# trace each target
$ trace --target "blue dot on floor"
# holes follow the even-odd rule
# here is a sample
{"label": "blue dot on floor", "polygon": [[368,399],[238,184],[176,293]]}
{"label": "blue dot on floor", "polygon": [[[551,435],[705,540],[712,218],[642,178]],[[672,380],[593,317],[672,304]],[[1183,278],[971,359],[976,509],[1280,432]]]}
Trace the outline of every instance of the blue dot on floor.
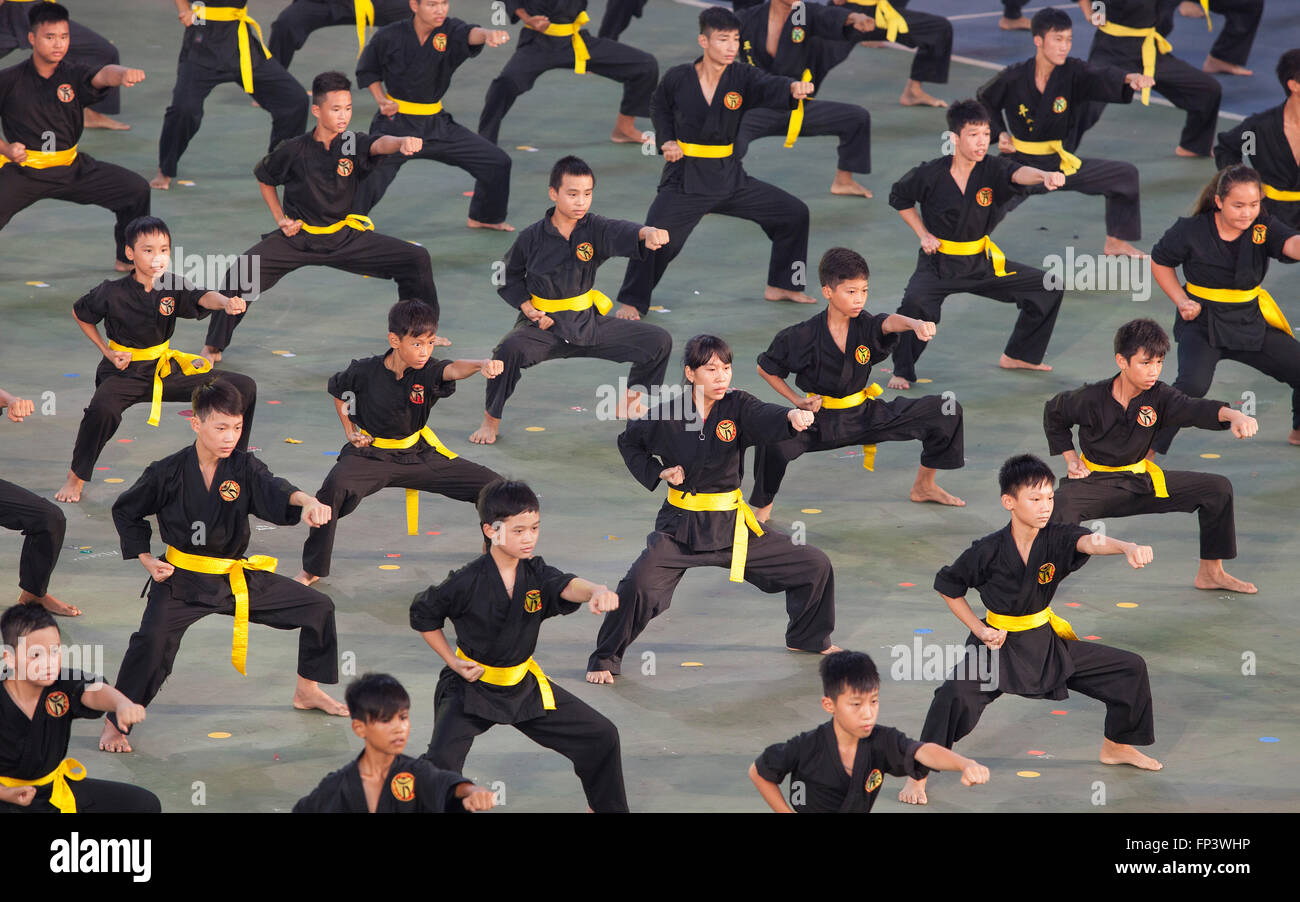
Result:
{"label": "blue dot on floor", "polygon": [[336,456],[340,453],[337,451],[322,451],[323,456]]}
{"label": "blue dot on floor", "polygon": [[63,377],[70,378],[79,378],[81,374],[77,373],[65,373]]}
{"label": "blue dot on floor", "polygon": [[1263,737],[1259,737],[1259,742],[1271,743],[1275,743],[1280,742],[1280,739],[1276,737],[1267,736]]}
{"label": "blue dot on floor", "polygon": [[929,628],[918,628],[914,630],[914,634],[928,634],[933,632],[933,630]]}

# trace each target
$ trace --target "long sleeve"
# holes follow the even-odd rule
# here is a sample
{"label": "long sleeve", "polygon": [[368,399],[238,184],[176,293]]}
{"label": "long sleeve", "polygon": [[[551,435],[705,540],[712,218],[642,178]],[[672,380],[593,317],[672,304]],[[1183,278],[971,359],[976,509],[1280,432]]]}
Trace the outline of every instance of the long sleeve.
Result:
{"label": "long sleeve", "polygon": [[986,82],[976,93],[976,99],[985,106],[990,115],[991,147],[996,147],[1000,134],[1005,130],[1003,108],[1006,92],[1005,69]]}
{"label": "long sleeve", "polygon": [[162,476],[156,469],[155,465],[150,465],[131,488],[118,497],[112,508],[113,521],[120,538],[123,560],[135,560],[141,554],[151,552],[152,529],[147,517],[157,512],[162,504]]}
{"label": "long sleeve", "polygon": [[300,522],[302,509],[289,503],[289,499],[298,489],[286,480],[273,475],[263,462],[250,455],[247,459],[250,465],[249,474],[252,492],[250,506],[250,513],[258,518],[277,525],[286,526],[296,525]]}
{"label": "long sleeve", "polygon": [[673,83],[677,76],[675,70],[670,70],[660,81],[652,95],[651,104],[651,118],[657,146],[661,153],[664,142],[676,140],[675,123],[675,107]]}
{"label": "long sleeve", "polygon": [[1228,131],[1219,133],[1213,152],[1216,167],[1220,170],[1231,165],[1239,164],[1243,162],[1242,150],[1247,121],[1243,121],[1234,128]]}
{"label": "long sleeve", "polygon": [[660,482],[659,474],[663,468],[661,462],[653,456],[649,443],[655,424],[653,420],[632,420],[618,438],[618,448],[629,471],[647,490],[654,491]]}
{"label": "long sleeve", "polygon": [[532,296],[526,285],[527,263],[528,252],[525,244],[531,232],[519,236],[512,245],[505,260],[505,284],[498,289],[499,296],[514,308],[520,309],[523,303],[530,300]]}
{"label": "long sleeve", "polygon": [[1082,408],[1081,394],[1087,389],[1082,388],[1071,391],[1060,392],[1044,405],[1043,420],[1044,431],[1048,440],[1050,455],[1056,455],[1075,450],[1073,427],[1080,422],[1080,412]]}

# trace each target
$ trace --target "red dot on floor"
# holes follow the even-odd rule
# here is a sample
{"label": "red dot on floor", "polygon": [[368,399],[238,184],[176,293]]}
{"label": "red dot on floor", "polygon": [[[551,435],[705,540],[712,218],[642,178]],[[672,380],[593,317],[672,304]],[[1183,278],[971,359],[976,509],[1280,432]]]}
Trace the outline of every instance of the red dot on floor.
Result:
{"label": "red dot on floor", "polygon": [[110,467],[106,466],[96,466],[94,469],[97,471],[107,471],[111,469]]}
{"label": "red dot on floor", "polygon": [[901,587],[913,587],[916,585],[911,582],[900,582],[898,585]]}
{"label": "red dot on floor", "polygon": [[462,196],[468,197],[472,197],[474,193],[471,189],[470,191],[466,191],[462,192]]}
{"label": "red dot on floor", "polygon": [[1073,607],[1077,607],[1081,604],[1077,602],[1067,602],[1066,601],[1065,606]]}
{"label": "red dot on floor", "polygon": [[428,531],[425,535],[430,535],[437,536],[443,534],[439,531]]}
{"label": "red dot on floor", "polygon": [[116,440],[120,443],[131,443],[134,439],[126,438]]}
{"label": "red dot on floor", "polygon": [[400,558],[402,554],[398,553],[387,553],[386,556],[388,558]]}
{"label": "red dot on floor", "polygon": [[1051,711],[1051,714],[1061,716],[1067,715],[1067,711],[1058,709]]}
{"label": "red dot on floor", "polygon": [[1034,756],[1040,756],[1045,754],[1045,751],[1041,750],[1028,750],[1028,754]]}
{"label": "red dot on floor", "polygon": [[182,410],[177,412],[179,416],[186,417],[193,417],[193,411],[188,409],[186,410]]}
{"label": "red dot on floor", "polygon": [[1082,637],[1086,640],[1095,641],[1100,639],[1100,637],[1095,635],[1090,635]]}
{"label": "red dot on floor", "polygon": [[281,404],[282,402],[278,400],[270,400],[266,403],[276,405]]}

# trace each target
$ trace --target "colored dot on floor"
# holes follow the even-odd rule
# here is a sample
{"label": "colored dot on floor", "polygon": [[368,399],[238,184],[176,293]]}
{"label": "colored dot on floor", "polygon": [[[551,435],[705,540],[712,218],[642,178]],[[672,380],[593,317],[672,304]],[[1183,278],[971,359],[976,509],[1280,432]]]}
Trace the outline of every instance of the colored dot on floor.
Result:
{"label": "colored dot on floor", "polygon": [[277,400],[270,400],[266,403],[273,405],[278,405],[282,403],[281,401]]}
{"label": "colored dot on floor", "polygon": [[400,569],[400,565],[386,564],[384,565],[379,565],[379,569],[384,570],[396,570]]}
{"label": "colored dot on floor", "polygon": [[689,662],[682,662],[681,667],[698,667],[703,666],[702,662],[687,661]]}
{"label": "colored dot on floor", "polygon": [[1081,603],[1075,602],[1067,602],[1063,605],[1071,607],[1079,607]]}
{"label": "colored dot on floor", "polygon": [[339,453],[339,451],[325,451],[321,453],[324,456],[337,456]]}
{"label": "colored dot on floor", "polygon": [[386,558],[400,558],[402,554],[398,553],[386,553]]}
{"label": "colored dot on floor", "polygon": [[119,444],[120,443],[130,443],[134,440],[130,438],[122,438],[117,440]]}
{"label": "colored dot on floor", "polygon": [[1017,776],[1025,778],[1036,778],[1040,776],[1039,772],[1027,770],[1022,771],[1018,771]]}
{"label": "colored dot on floor", "polygon": [[817,508],[805,508],[801,509],[801,513],[808,514],[818,514],[822,512],[822,510]]}
{"label": "colored dot on floor", "polygon": [[916,585],[911,582],[900,582],[898,585],[901,587],[913,587]]}
{"label": "colored dot on floor", "polygon": [[81,374],[77,373],[66,373],[62,375],[66,378],[79,378]]}
{"label": "colored dot on floor", "polygon": [[1064,716],[1068,713],[1066,710],[1056,709],[1058,710],[1052,710],[1051,715]]}
{"label": "colored dot on floor", "polygon": [[462,192],[462,196],[468,197],[472,197],[474,193],[472,190],[470,191],[466,191]]}
{"label": "colored dot on floor", "polygon": [[1120,602],[1115,605],[1121,608],[1135,608],[1139,606],[1138,603],[1128,602]]}
{"label": "colored dot on floor", "polygon": [[436,536],[443,534],[439,531],[429,531],[425,534],[427,535]]}
{"label": "colored dot on floor", "polygon": [[193,416],[193,411],[189,409],[185,409],[177,412],[179,416],[188,418]]}
{"label": "colored dot on floor", "polygon": [[1100,637],[1096,635],[1088,635],[1083,637],[1083,639],[1091,641],[1095,641],[1100,639]]}
{"label": "colored dot on floor", "polygon": [[107,471],[112,468],[108,466],[96,466],[94,469],[97,471]]}
{"label": "colored dot on floor", "polygon": [[103,479],[105,483],[114,484],[123,483],[125,479],[117,477],[111,477]]}
{"label": "colored dot on floor", "polygon": [[933,629],[929,628],[914,628],[914,634],[929,634],[933,632]]}
{"label": "colored dot on floor", "polygon": [[1280,742],[1280,739],[1276,737],[1267,736],[1263,737],[1259,737],[1259,742],[1271,743],[1275,743]]}
{"label": "colored dot on floor", "polygon": [[78,546],[78,550],[84,551],[89,550],[93,547],[91,546]]}
{"label": "colored dot on floor", "polygon": [[933,380],[929,378],[920,378],[915,381],[919,384],[933,383]]}
{"label": "colored dot on floor", "polygon": [[1040,756],[1045,754],[1045,751],[1041,750],[1028,750],[1027,754],[1034,756]]}
{"label": "colored dot on floor", "polygon": [[1221,455],[1217,453],[1203,453],[1198,456],[1204,459],[1217,459],[1221,458]]}
{"label": "colored dot on floor", "polygon": [[233,735],[229,732],[219,731],[215,731],[207,734],[208,738],[217,739],[224,739],[229,738]]}
{"label": "colored dot on floor", "polygon": [[531,432],[538,432],[545,431],[545,427],[537,426],[526,426],[524,431]]}

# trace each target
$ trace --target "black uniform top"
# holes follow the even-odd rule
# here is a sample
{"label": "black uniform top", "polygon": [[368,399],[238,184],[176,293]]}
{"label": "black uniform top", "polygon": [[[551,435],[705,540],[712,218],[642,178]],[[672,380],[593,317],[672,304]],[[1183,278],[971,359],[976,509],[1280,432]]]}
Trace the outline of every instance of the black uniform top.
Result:
{"label": "black uniform top", "polygon": [[[915,761],[915,754],[924,743],[911,739],[895,728],[877,724],[868,736],[858,741],[851,775],[844,769],[832,720],[785,742],[771,745],[755,761],[756,772],[764,779],[779,784],[790,774],[792,787],[791,806],[799,813],[869,813],[879,795],[884,773],[921,779],[928,775],[929,769]],[[802,802],[795,804],[793,786],[797,782],[802,784]]]}
{"label": "black uniform top", "polygon": [[[151,551],[151,527],[146,517],[156,515],[162,540],[181,551],[220,558],[243,558],[250,536],[249,514],[277,525],[297,525],[302,509],[289,503],[288,499],[298,489],[280,477],[274,477],[265,464],[248,452],[236,450],[227,458],[219,460],[210,488],[205,488],[195,446],[190,446],[149,465],[134,485],[116,499],[112,511],[125,561]],[[200,523],[205,527],[199,531],[193,524]],[[206,541],[196,544],[196,537]]]}
{"label": "black uniform top", "polygon": [[[457,646],[474,661],[490,667],[512,667],[527,661],[536,649],[541,623],[545,618],[575,612],[582,604],[564,600],[560,594],[576,576],[546,564],[539,555],[518,562],[512,596],[507,594],[498,567],[489,552],[450,574],[440,585],[430,587],[416,596],[410,608],[410,626],[419,633],[442,629],[449,618],[455,627]],[[480,680],[467,682],[448,666],[440,674],[438,696],[448,689],[463,692],[465,712],[499,723],[516,723],[545,715],[537,680],[530,672],[516,686],[495,686]]]}
{"label": "black uniform top", "polygon": [[377,138],[363,132],[346,131],[334,138],[327,150],[311,132],[282,142],[256,165],[253,171],[259,183],[275,186],[284,185],[283,210],[287,216],[313,226],[328,226],[356,211],[354,199],[360,180],[374,168],[369,148]]}
{"label": "black uniform top", "polygon": [[[247,27],[237,21],[219,21],[208,19],[199,24],[196,13],[196,24],[187,27],[183,35],[181,57],[213,69],[239,68],[239,29]],[[266,56],[257,39],[257,32],[249,28],[248,36],[251,61],[255,67],[266,61]],[[248,0],[207,0],[206,7],[247,9]]]}
{"label": "black uniform top", "polygon": [[1115,67],[1095,67],[1078,58],[1068,57],[1063,64],[1053,69],[1042,92],[1037,89],[1035,77],[1036,63],[1034,58],[1005,68],[978,90],[977,97],[993,114],[990,124],[994,144],[1005,129],[1015,137],[1025,141],[1063,140],[1067,150],[1073,151],[1077,145],[1073,125],[1079,112],[1088,101],[1112,103],[1132,101],[1134,91],[1125,81],[1126,73]]}
{"label": "black uniform top", "polygon": [[357,65],[356,75],[359,88],[366,89],[374,82],[382,81],[389,94],[398,99],[418,103],[434,103],[441,100],[448,88],[456,68],[482,51],[483,45],[471,45],[468,41],[471,30],[477,26],[449,16],[421,45],[412,19],[392,23],[376,31],[366,44]]}
{"label": "black uniform top", "polygon": [[[505,284],[498,289],[499,296],[516,309],[533,296],[554,300],[566,299],[585,293],[594,287],[597,268],[612,256],[644,258],[647,252],[639,236],[642,225],[633,222],[606,218],[589,212],[578,221],[567,240],[559,233],[551,220],[556,208],[550,207],[544,217],[520,231],[506,258]],[[566,341],[577,344],[595,344],[598,312],[594,306],[582,311],[565,311],[548,314],[555,322],[549,330]]]}
{"label": "black uniform top", "polygon": [[[899,211],[911,209],[919,202],[921,219],[926,229],[937,238],[953,241],[975,241],[990,233],[1001,218],[1001,207],[1022,191],[1012,181],[1012,176],[1021,164],[1001,156],[987,155],[971,170],[964,194],[960,191],[951,174],[952,157],[941,157],[914,167],[892,186],[889,200],[890,206]],[[987,278],[993,275],[993,265],[984,254],[961,256],[942,254],[927,255],[918,248],[918,266],[929,266],[942,279]]]}
{"label": "black uniform top", "polygon": [[[155,287],[147,291],[131,274],[119,279],[105,280],[74,303],[74,315],[86,324],[96,324],[102,321],[108,338],[124,346],[139,349],[149,348],[171,340],[177,318],[204,319],[211,310],[198,305],[199,300],[206,292],[181,276],[166,272],[162,278],[155,280]],[[104,375],[117,374],[152,380],[157,362],[153,360],[134,361],[120,371],[104,357],[98,366]]]}
{"label": "black uniform top", "polygon": [[[1232,242],[1224,241],[1219,235],[1213,210],[1196,216],[1180,218],[1162,237],[1152,250],[1151,258],[1154,263],[1170,267],[1182,266],[1184,281],[1207,288],[1250,289],[1261,284],[1267,272],[1269,257],[1291,262],[1282,249],[1288,239],[1300,233],[1272,215],[1264,212]],[[1262,348],[1267,327],[1257,301],[1242,304],[1214,302],[1192,296],[1204,309],[1194,322],[1203,322],[1207,327],[1211,344],[1224,349],[1255,350]]]}
{"label": "black uniform top", "polygon": [[[1244,162],[1242,148],[1246,133],[1253,133],[1254,150],[1249,157],[1250,165],[1256,169],[1265,183],[1283,191],[1300,191],[1300,166],[1284,131],[1284,103],[1275,107],[1249,116],[1234,129],[1218,134],[1214,155],[1216,165],[1220,170],[1230,165]],[[1281,201],[1264,198],[1264,208],[1291,226],[1300,229],[1300,201]]]}
{"label": "black uniform top", "polygon": [[[374,813],[465,813],[463,802],[455,796],[456,787],[471,782],[458,773],[439,769],[426,760],[399,754],[395,757],[389,770]],[[298,801],[292,809],[293,813],[370,813],[359,769],[359,762],[363,752],[345,766],[327,775],[311,793]]]}
{"label": "black uniform top", "polygon": [[[1158,428],[1191,426],[1217,430],[1229,428],[1230,424],[1218,420],[1219,409],[1230,405],[1222,401],[1193,398],[1159,380],[1151,389],[1141,392],[1122,409],[1111,393],[1116,376],[1058,394],[1045,404],[1043,418],[1044,428],[1052,456],[1074,449],[1073,426],[1079,425],[1079,440],[1083,453],[1090,461],[1105,466],[1124,466],[1142,461],[1149,450]],[[1137,474],[1116,474],[1133,482]],[[1149,487],[1149,476],[1142,475],[1141,480]],[[1090,478],[1110,475],[1096,472]]]}
{"label": "black uniform top", "polygon": [[736,11],[741,23],[741,59],[770,73],[799,80],[805,70],[811,70],[813,83],[819,85],[827,71],[824,54],[816,52],[819,41],[863,40],[863,34],[846,23],[852,10],[846,7],[830,6],[815,2],[802,2],[803,24],[794,24],[794,15],[788,15],[782,27],[775,58],[767,53],[768,19],[771,5],[769,0],[760,5]]}
{"label": "black uniform top", "polygon": [[[795,433],[787,418],[789,408],[762,402],[745,391],[732,389],[715,403],[702,424],[693,408],[691,420],[681,414],[681,405],[667,400],[652,408],[645,418],[631,421],[618,440],[618,447],[631,474],[650,491],[657,489],[661,470],[681,465],[685,479],[677,488],[686,493],[718,493],[739,490],[743,478],[744,452],[748,446],[775,443],[789,438]],[[708,551],[730,548],[733,543],[736,512],[697,512],[675,507],[665,500],[654,527],[695,551]],[[692,397],[689,383],[683,390],[685,400]]]}
{"label": "black uniform top", "polygon": [[[49,78],[41,78],[30,57],[20,63],[0,71],[0,120],[7,142],[23,143],[29,151],[64,151],[78,144],[83,131],[83,109],[107,97],[108,89],[96,87],[91,83],[99,70],[65,59],[60,61]],[[55,139],[53,148],[47,146],[44,137],[49,132]],[[25,172],[37,171],[23,167]]]}
{"label": "black uniform top", "polygon": [[[979,589],[981,601],[990,612],[1013,616],[1031,615],[1048,607],[1061,580],[1088,562],[1090,556],[1077,550],[1078,539],[1091,533],[1082,526],[1051,522],[1036,534],[1027,562],[1021,558],[1009,525],[976,541],[953,564],[939,569],[934,582],[935,591],[952,598],[963,598],[971,588]],[[1029,630],[1009,632],[997,656],[997,688],[1004,692],[1030,697],[1061,699],[1068,697],[1064,683],[1074,671],[1073,662],[1050,623]],[[983,643],[970,633],[965,644],[979,646]]]}
{"label": "black uniform top", "polygon": [[[728,145],[734,143],[744,111],[752,107],[794,109],[796,102],[789,93],[792,79],[769,74],[738,59],[724,68],[711,102],[706,104],[694,63],[671,67],[664,75],[652,96],[651,115],[658,146],[670,140],[706,145]],[[670,186],[685,193],[723,196],[733,193],[743,186],[746,176],[740,161],[733,155],[722,158],[687,157],[665,164],[659,188]]]}
{"label": "black uniform top", "polygon": [[[11,697],[8,691],[0,687],[0,776],[29,780],[43,777],[51,771],[66,757],[73,719],[101,717],[103,712],[91,709],[84,704],[83,694],[89,685],[102,682],[100,677],[70,670],[42,691],[32,718],[28,718]],[[37,798],[49,800],[51,786],[37,787]]]}
{"label": "black uniform top", "polygon": [[[400,379],[384,365],[391,351],[386,354],[355,360],[346,369],[331,376],[328,383],[328,392],[334,397],[354,405],[349,417],[353,423],[378,438],[403,439],[420,431],[427,424],[433,404],[455,392],[455,380],[443,380],[444,369],[453,361],[430,358],[422,369],[408,367]],[[393,460],[430,451],[431,447],[422,439],[408,450],[385,450],[369,446],[359,449],[347,442],[343,447],[339,456],[352,454],[379,459]]]}
{"label": "black uniform top", "polygon": [[[520,21],[515,11],[522,6],[530,16],[546,16],[552,24],[564,25],[574,23],[579,15],[587,9],[587,0],[514,0],[506,3],[512,24]],[[525,27],[520,33],[518,47],[522,48],[539,41],[544,48],[562,51],[571,48],[571,36],[549,36],[530,28]],[[587,32],[585,27],[580,31]]]}
{"label": "black uniform top", "polygon": [[803,391],[841,398],[856,393],[868,387],[872,367],[886,358],[898,344],[899,334],[883,332],[883,323],[891,314],[885,313],[873,315],[864,310],[858,316],[850,319],[844,352],[840,350],[829,330],[827,310],[809,319],[783,329],[757,358],[757,363],[766,373],[783,378],[794,372],[796,386]]}

